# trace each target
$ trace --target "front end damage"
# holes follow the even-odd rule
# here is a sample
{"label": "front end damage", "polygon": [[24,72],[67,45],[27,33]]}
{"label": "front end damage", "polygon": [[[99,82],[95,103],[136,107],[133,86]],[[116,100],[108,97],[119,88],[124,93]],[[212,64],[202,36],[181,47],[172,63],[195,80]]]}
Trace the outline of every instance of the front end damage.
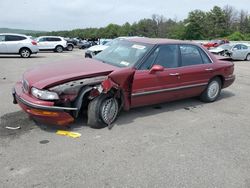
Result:
{"label": "front end damage", "polygon": [[49,93],[56,93],[59,98],[55,100],[46,100],[39,98],[40,95],[36,96],[31,92],[32,88],[25,87],[24,82],[18,82],[15,86],[13,90],[14,103],[18,103],[23,110],[28,113],[30,117],[38,121],[50,124],[65,125],[72,123],[81,113],[83,109],[87,109],[89,103],[97,97],[103,94],[106,95],[111,95],[116,98],[120,101],[120,109],[129,110],[130,106],[130,101],[131,89],[133,77],[135,70],[131,68],[123,69],[111,72],[109,75],[103,76],[99,76],[70,81],[65,83],[50,87],[43,90]]}

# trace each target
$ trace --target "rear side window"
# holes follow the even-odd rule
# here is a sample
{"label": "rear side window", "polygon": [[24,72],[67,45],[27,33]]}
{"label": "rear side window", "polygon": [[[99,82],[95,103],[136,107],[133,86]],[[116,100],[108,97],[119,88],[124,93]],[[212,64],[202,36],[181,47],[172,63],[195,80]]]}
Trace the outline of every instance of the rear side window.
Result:
{"label": "rear side window", "polygon": [[202,61],[201,55],[197,47],[192,45],[180,45],[180,49],[181,57],[182,66],[187,66],[194,65],[203,64],[203,59]]}
{"label": "rear side window", "polygon": [[212,63],[210,59],[206,53],[201,49],[200,48],[200,53],[202,57],[204,65],[205,64],[207,64]]}
{"label": "rear side window", "polygon": [[27,39],[25,38],[27,37],[20,36],[10,35],[6,35],[5,41],[19,41]]}
{"label": "rear side window", "polygon": [[247,49],[249,48],[245,45],[243,45],[242,44],[241,49]]}

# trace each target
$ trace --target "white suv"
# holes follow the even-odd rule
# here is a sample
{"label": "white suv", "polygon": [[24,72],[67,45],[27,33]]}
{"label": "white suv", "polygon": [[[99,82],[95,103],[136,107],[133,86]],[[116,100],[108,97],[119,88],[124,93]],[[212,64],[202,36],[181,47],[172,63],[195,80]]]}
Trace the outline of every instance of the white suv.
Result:
{"label": "white suv", "polygon": [[63,52],[63,51],[67,46],[67,42],[63,37],[51,36],[40,36],[42,37],[38,37],[36,40],[38,44],[38,47],[40,51],[47,50],[52,50],[56,52]]}
{"label": "white suv", "polygon": [[30,57],[31,54],[36,54],[39,50],[37,46],[37,42],[33,40],[28,36],[19,34],[7,33],[0,33],[0,54],[20,54],[21,57],[26,58]]}

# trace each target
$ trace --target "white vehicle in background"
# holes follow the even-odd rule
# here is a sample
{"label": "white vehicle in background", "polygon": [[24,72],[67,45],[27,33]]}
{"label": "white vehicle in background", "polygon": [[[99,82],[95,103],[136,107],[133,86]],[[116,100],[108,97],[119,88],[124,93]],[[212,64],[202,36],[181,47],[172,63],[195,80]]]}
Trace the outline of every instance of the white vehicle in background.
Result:
{"label": "white vehicle in background", "polygon": [[39,50],[37,46],[37,42],[33,40],[28,36],[19,34],[7,33],[0,33],[0,54],[20,54],[21,57],[26,58],[30,57],[31,54],[36,54]]}
{"label": "white vehicle in background", "polygon": [[[89,48],[87,50],[85,53],[85,57],[90,58],[91,58],[102,51],[118,41],[132,38],[139,38],[136,36],[133,36],[129,37],[119,37],[112,40],[111,39],[107,39],[100,42],[102,43],[100,45],[96,45]],[[107,43],[106,40],[109,40]]]}
{"label": "white vehicle in background", "polygon": [[60,52],[58,53],[65,51],[63,50],[67,48],[67,42],[63,37],[53,36],[41,36],[36,39],[38,46],[39,50],[42,51],[47,51],[51,50],[55,52]]}
{"label": "white vehicle in background", "polygon": [[245,60],[250,61],[250,44],[225,44],[220,46],[219,46],[215,48],[208,50],[212,53],[218,55],[229,57],[234,60]]}

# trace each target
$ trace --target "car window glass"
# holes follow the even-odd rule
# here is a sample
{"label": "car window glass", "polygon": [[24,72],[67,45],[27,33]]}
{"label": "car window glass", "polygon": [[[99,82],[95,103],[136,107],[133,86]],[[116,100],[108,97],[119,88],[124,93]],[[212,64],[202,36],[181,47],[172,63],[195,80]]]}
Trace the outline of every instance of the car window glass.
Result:
{"label": "car window glass", "polygon": [[181,58],[182,66],[187,66],[194,65],[203,64],[203,61],[202,61],[200,53],[197,47],[192,45],[180,45]]}
{"label": "car window glass", "polygon": [[46,41],[46,38],[41,38],[40,37],[39,42],[43,42]]}
{"label": "car window glass", "polygon": [[241,48],[241,45],[237,44],[239,45],[235,45],[234,48],[238,50],[242,49]]}
{"label": "car window glass", "polygon": [[137,43],[126,41],[124,41],[126,40],[115,43],[96,55],[95,58],[105,63],[120,67],[131,67],[135,65],[152,47],[152,45]]}
{"label": "car window glass", "polygon": [[156,58],[159,51],[159,47],[155,49],[148,57],[145,62],[141,65],[139,69],[144,70],[149,70],[152,66],[152,65],[154,62]]}
{"label": "car window glass", "polygon": [[241,49],[247,49],[249,48],[245,45],[241,45]]}
{"label": "car window glass", "polygon": [[154,64],[160,65],[166,68],[174,68],[178,67],[178,46],[176,45],[161,45],[160,47],[159,45],[159,50],[156,58],[154,62]]}
{"label": "car window glass", "polygon": [[52,37],[54,38],[50,37],[52,38],[48,38],[48,41],[53,42],[57,41],[61,41],[61,39],[60,38]]}
{"label": "car window glass", "polygon": [[206,64],[212,63],[208,56],[204,51],[200,49],[200,53],[202,57],[203,63]]}
{"label": "car window glass", "polygon": [[0,35],[0,42],[5,41],[5,35]]}
{"label": "car window glass", "polygon": [[5,41],[19,41],[27,39],[26,38],[22,36],[6,35]]}

